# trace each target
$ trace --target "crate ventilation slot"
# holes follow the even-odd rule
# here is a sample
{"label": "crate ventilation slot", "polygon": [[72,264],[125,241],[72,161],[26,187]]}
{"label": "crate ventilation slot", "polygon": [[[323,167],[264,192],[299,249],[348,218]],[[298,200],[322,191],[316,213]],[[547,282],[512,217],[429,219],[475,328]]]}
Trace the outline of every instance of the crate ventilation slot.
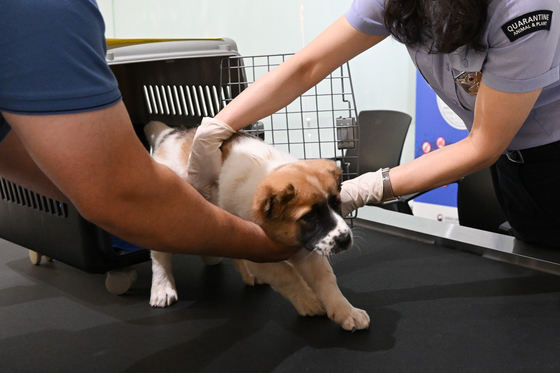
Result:
{"label": "crate ventilation slot", "polygon": [[0,198],[3,200],[21,205],[53,215],[68,218],[68,208],[66,204],[41,195],[20,186],[5,179],[0,176]]}
{"label": "crate ventilation slot", "polygon": [[210,86],[144,85],[143,87],[145,99],[149,113],[153,114],[195,116],[213,116],[218,113],[225,104],[226,100],[223,90],[219,89],[215,86]]}

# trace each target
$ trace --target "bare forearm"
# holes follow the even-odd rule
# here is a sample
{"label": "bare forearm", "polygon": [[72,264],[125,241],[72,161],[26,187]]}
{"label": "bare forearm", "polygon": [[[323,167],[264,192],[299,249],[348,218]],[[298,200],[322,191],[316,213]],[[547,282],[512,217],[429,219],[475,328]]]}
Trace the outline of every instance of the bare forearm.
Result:
{"label": "bare forearm", "polygon": [[245,126],[269,115],[286,106],[299,96],[318,83],[325,77],[337,68],[357,55],[383,40],[386,36],[377,36],[364,34],[358,31],[349,24],[343,15],[308,45],[285,62],[255,82],[222,110],[216,118],[228,124],[235,130],[239,130]]}
{"label": "bare forearm", "polygon": [[473,148],[468,139],[445,147],[424,155],[410,162],[391,169],[390,174],[393,190],[396,195],[405,195],[429,190],[452,183],[469,174],[490,166],[497,158],[498,154],[491,155],[480,152]]}
{"label": "bare forearm", "polygon": [[[173,252],[245,258],[257,261],[285,259],[289,252],[287,247],[273,243],[256,224],[241,220],[210,204],[193,188],[168,168],[155,162],[143,147],[135,134],[125,109],[122,103],[109,108],[87,113],[46,116],[24,116],[5,113],[5,117],[18,135],[32,159],[57,188],[61,190],[86,218],[108,231],[130,242],[149,249]],[[57,139],[58,147],[52,147],[52,139]]]}
{"label": "bare forearm", "polygon": [[299,58],[295,56],[290,58],[284,63],[259,79],[246,89],[222,110],[217,114],[215,118],[224,122],[231,126],[236,131],[273,113],[288,105],[320,80],[320,78],[310,79],[305,77],[306,73],[302,70],[298,69],[296,61],[292,59]]}
{"label": "bare forearm", "polygon": [[475,108],[475,118],[471,132],[466,138],[458,142],[422,156],[407,164],[392,169],[390,173],[393,190],[397,195],[405,195],[428,190],[454,182],[467,175],[492,165],[507,148],[513,138],[528,116],[542,89],[522,93],[505,93],[492,89],[481,82]]}
{"label": "bare forearm", "polygon": [[133,192],[123,195],[115,194],[112,201],[105,202],[111,214],[103,213],[102,216],[97,216],[101,209],[96,210],[95,214],[89,218],[106,230],[126,240],[143,247],[159,251],[250,259],[256,261],[286,259],[280,254],[275,254],[282,246],[270,240],[261,228],[254,224],[240,219],[209,203],[196,192],[190,185],[179,178],[165,166],[154,164],[154,174],[150,176],[151,171],[145,171],[148,181],[145,188],[136,186]]}

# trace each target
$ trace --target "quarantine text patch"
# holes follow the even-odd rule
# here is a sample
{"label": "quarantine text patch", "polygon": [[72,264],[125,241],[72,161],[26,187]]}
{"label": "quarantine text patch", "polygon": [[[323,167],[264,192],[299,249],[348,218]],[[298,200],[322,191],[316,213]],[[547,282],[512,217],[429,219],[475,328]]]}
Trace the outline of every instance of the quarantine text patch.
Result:
{"label": "quarantine text patch", "polygon": [[502,29],[510,41],[514,41],[525,35],[541,30],[550,30],[553,12],[548,10],[541,10],[532,12],[526,14],[509,21],[502,26]]}

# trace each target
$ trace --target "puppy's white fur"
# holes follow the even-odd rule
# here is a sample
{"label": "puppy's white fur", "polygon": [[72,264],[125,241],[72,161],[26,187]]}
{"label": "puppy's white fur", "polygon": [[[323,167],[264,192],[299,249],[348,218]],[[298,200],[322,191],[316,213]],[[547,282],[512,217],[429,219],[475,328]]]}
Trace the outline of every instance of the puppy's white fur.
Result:
{"label": "puppy's white fur", "polygon": [[[302,244],[309,250],[302,250],[287,261],[276,263],[256,263],[244,260],[233,260],[247,285],[268,283],[292,303],[300,315],[317,315],[326,314],[346,330],[366,329],[369,325],[370,319],[366,312],[353,307],[341,293],[336,283],[336,278],[326,257],[351,247],[351,232],[342,218],[333,209],[330,200],[337,197],[335,177],[334,165],[326,161],[300,161],[255,138],[242,136],[229,141],[222,147],[224,162],[217,189],[213,193],[212,202],[241,218],[256,222],[273,238],[288,244]],[[194,132],[173,130],[160,122],[150,122],[145,128],[145,133],[154,150],[153,156],[155,160],[169,167],[186,180],[186,169]],[[152,251],[152,262],[153,274],[150,304],[155,307],[166,307],[178,299],[171,268],[171,254]],[[207,264],[216,264],[220,258],[203,258]],[[306,223],[306,218],[310,213],[316,222]],[[307,229],[307,224],[316,224],[313,229]]]}

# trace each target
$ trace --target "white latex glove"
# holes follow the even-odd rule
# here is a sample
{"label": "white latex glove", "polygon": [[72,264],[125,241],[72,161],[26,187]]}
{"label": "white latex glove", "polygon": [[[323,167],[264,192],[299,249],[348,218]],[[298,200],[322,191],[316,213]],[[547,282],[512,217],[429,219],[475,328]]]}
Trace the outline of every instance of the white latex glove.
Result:
{"label": "white latex glove", "polygon": [[218,180],[222,165],[222,155],[220,147],[223,142],[232,136],[235,132],[229,125],[216,119],[205,117],[198,128],[195,135],[187,167],[188,174],[187,179],[192,186],[208,200],[211,196],[211,187]]}
{"label": "white latex glove", "polygon": [[345,217],[358,208],[368,204],[380,204],[383,197],[383,189],[382,172],[380,168],[378,171],[366,173],[358,177],[346,181],[342,183],[342,188],[340,193],[342,204],[342,216]]}

